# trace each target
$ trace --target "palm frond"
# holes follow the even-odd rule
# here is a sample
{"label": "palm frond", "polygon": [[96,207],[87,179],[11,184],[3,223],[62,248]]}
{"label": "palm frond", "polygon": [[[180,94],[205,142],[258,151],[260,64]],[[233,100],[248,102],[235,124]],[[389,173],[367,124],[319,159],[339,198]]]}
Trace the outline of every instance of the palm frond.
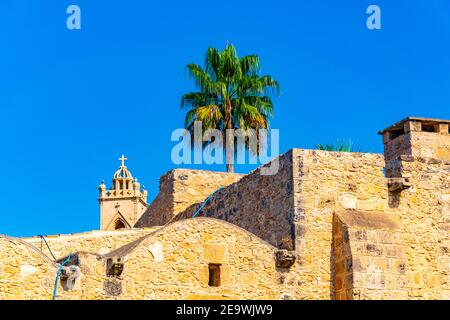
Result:
{"label": "palm frond", "polygon": [[248,55],[239,60],[241,61],[240,62],[242,73],[243,74],[250,76],[254,75],[258,73],[260,69],[260,61],[259,56],[255,55]]}
{"label": "palm frond", "polygon": [[205,71],[210,77],[212,81],[217,81],[219,73],[220,73],[221,55],[220,51],[218,49],[210,47],[207,51],[205,57]]}

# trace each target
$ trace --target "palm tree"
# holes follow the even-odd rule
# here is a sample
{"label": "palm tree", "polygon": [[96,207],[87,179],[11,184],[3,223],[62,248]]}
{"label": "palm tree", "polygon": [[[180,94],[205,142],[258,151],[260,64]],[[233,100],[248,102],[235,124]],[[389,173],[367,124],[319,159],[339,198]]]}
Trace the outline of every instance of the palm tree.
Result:
{"label": "palm tree", "polygon": [[260,129],[269,129],[269,119],[273,114],[273,104],[270,95],[274,93],[279,94],[279,83],[267,75],[259,76],[260,62],[258,55],[250,55],[239,58],[234,45],[227,45],[222,52],[215,48],[209,48],[206,53],[204,68],[196,64],[187,64],[188,75],[193,79],[198,91],[184,94],[181,100],[181,107],[189,109],[185,118],[185,127],[193,134],[194,121],[202,121],[203,132],[208,129],[217,129],[221,131],[225,143],[223,147],[226,153],[226,166],[227,172],[234,172],[234,166],[231,161],[235,156],[236,148],[226,148],[232,141],[227,141],[226,134],[226,129],[254,129],[258,133]]}

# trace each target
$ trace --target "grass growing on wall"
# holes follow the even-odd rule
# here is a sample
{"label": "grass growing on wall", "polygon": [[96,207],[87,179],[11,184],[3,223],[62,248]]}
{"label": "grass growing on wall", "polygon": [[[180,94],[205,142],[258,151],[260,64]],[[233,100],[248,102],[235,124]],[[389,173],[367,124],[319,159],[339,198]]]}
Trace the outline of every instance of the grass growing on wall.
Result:
{"label": "grass growing on wall", "polygon": [[364,152],[359,148],[355,147],[355,146],[352,140],[339,140],[334,143],[330,144],[318,144],[314,147],[319,150],[329,151],[342,152]]}

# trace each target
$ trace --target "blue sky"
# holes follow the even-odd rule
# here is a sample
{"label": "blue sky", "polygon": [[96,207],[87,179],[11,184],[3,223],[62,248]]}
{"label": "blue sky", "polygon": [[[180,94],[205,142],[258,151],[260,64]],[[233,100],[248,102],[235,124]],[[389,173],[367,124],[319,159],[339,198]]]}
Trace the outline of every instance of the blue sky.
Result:
{"label": "blue sky", "polygon": [[[282,94],[275,101],[276,112],[271,124],[280,131],[280,152],[294,147],[311,148],[318,143],[333,142],[338,139],[351,139],[364,150],[382,153],[382,143],[377,131],[409,115],[450,119],[450,2],[446,0],[420,1],[355,0],[281,1],[170,1],[42,0],[38,1],[2,0],[0,4],[0,156],[2,170],[0,184],[0,233],[16,236],[78,232],[99,228],[98,185],[103,178],[109,183],[119,164],[118,158],[123,152],[129,159],[128,166],[147,188],[150,200],[157,194],[159,176],[175,167],[171,161],[171,131],[183,125],[183,112],[178,108],[181,94],[193,88],[185,74],[185,65],[192,62],[202,63],[205,50],[210,46],[223,48],[227,40],[236,46],[240,55],[256,53],[260,55],[263,71],[280,81]],[[366,28],[366,9],[370,3],[380,5],[382,12],[382,30],[371,31]],[[71,4],[79,5],[82,12],[82,31],[69,31],[66,27],[66,8]],[[187,166],[182,167],[225,170],[221,167]],[[245,172],[250,168],[237,166],[237,171]]]}

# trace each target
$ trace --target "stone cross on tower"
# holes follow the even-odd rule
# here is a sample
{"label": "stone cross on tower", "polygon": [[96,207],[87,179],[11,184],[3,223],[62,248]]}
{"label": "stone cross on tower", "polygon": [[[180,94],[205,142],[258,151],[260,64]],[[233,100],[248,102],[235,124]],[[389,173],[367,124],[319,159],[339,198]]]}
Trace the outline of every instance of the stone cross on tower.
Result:
{"label": "stone cross on tower", "polygon": [[121,167],[125,167],[125,161],[129,159],[127,158],[123,155],[122,154],[121,158],[118,159],[121,161],[122,161],[122,163]]}

